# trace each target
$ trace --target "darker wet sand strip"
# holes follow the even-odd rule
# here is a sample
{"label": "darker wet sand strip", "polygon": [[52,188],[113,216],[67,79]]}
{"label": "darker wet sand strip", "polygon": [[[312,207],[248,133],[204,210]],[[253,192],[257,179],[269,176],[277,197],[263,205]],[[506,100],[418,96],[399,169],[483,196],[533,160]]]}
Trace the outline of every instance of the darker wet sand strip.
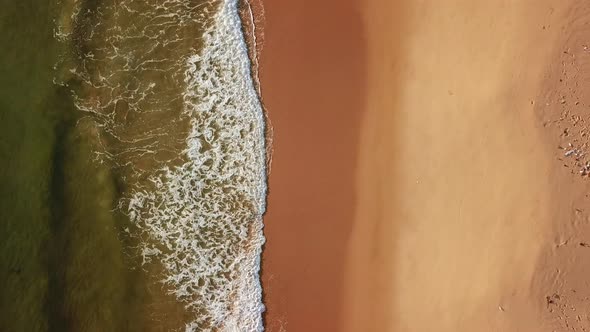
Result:
{"label": "darker wet sand strip", "polygon": [[266,330],[272,332],[287,331],[338,331],[346,245],[351,229],[355,203],[354,180],[357,158],[359,126],[365,100],[365,62],[363,28],[354,1],[318,1],[305,0],[287,2],[265,1],[265,42],[261,60],[261,80],[263,100],[274,129],[273,159],[269,185],[268,211],[265,218],[265,234],[267,238],[262,265],[262,280],[266,307]]}

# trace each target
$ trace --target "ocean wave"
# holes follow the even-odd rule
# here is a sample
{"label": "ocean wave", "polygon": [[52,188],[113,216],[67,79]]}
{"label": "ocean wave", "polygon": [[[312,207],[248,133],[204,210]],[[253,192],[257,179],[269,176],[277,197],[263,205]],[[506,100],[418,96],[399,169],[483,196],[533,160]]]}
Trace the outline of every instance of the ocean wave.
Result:
{"label": "ocean wave", "polygon": [[[190,161],[179,167],[165,168],[162,174],[152,178],[156,190],[135,192],[129,204],[129,212],[159,244],[165,244],[166,251],[157,254],[169,273],[164,282],[169,285],[177,298],[187,303],[190,309],[204,314],[187,326],[187,331],[204,330],[208,327],[231,331],[262,331],[261,316],[263,309],[259,279],[259,259],[263,242],[262,227],[262,215],[264,211],[265,188],[264,119],[259,100],[251,80],[250,67],[239,20],[236,1],[226,1],[214,18],[214,24],[204,35],[205,46],[200,54],[196,54],[187,59],[185,75],[186,91],[184,95],[185,112],[191,117],[192,128],[185,152]],[[156,246],[146,245],[144,253],[158,252]]]}
{"label": "ocean wave", "polygon": [[[104,157],[118,166],[126,184],[118,208],[130,217],[134,227],[131,235],[141,240],[137,249],[142,264],[162,264],[164,273],[160,278],[164,288],[184,305],[193,318],[186,323],[185,331],[262,331],[262,292],[259,277],[261,248],[264,242],[262,216],[265,210],[266,176],[265,118],[251,70],[247,47],[241,27],[237,0],[223,0],[215,6],[202,7],[189,1],[170,1],[145,9],[149,4],[136,5],[137,1],[121,1],[116,8],[94,10],[94,17],[85,17],[87,9],[76,7],[77,21],[87,20],[88,31],[68,31],[67,27],[57,29],[56,37],[83,44],[81,54],[66,72],[79,81],[79,87],[72,89],[77,108],[92,118],[102,130],[100,140],[105,148],[97,153],[99,163]],[[200,47],[179,47],[189,42],[173,29],[191,29],[191,21],[205,26],[204,33],[193,41]],[[138,30],[139,23],[105,25],[104,21],[127,22],[133,18],[147,23]]]}

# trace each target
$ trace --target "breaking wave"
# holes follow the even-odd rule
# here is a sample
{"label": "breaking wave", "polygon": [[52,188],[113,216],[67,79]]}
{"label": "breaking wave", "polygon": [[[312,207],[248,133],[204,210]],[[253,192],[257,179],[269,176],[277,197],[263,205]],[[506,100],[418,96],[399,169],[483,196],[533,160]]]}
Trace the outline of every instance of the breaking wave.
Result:
{"label": "breaking wave", "polygon": [[188,86],[184,95],[185,110],[191,117],[191,131],[185,153],[190,161],[178,167],[164,169],[162,174],[151,178],[156,190],[136,191],[129,203],[129,212],[159,244],[165,244],[166,252],[160,252],[156,246],[144,246],[144,256],[158,255],[165,265],[169,275],[165,282],[173,287],[175,295],[195,310],[206,308],[208,317],[197,319],[191,326],[196,327],[210,319],[212,326],[223,326],[229,331],[262,331],[261,314],[263,310],[258,273],[260,252],[263,243],[262,222],[265,200],[265,172],[264,121],[262,109],[250,77],[247,51],[243,39],[235,1],[226,1],[214,20],[216,24],[205,34],[205,47],[200,55],[194,55],[186,60],[185,82]]}
{"label": "breaking wave", "polygon": [[127,215],[130,223],[125,232],[137,241],[135,253],[141,265],[160,264],[162,287],[179,301],[192,316],[185,324],[185,331],[262,331],[262,303],[259,276],[261,248],[264,242],[262,216],[265,210],[266,180],[265,118],[251,71],[250,61],[238,11],[238,0],[222,0],[215,2],[180,0],[157,1],[127,0],[89,7],[82,1],[72,0],[68,14],[57,24],[56,37],[76,45],[70,60],[61,64],[66,74],[55,82],[70,87],[78,109],[95,123],[96,135],[100,148],[96,152],[96,162],[112,164],[123,183],[117,211]]}

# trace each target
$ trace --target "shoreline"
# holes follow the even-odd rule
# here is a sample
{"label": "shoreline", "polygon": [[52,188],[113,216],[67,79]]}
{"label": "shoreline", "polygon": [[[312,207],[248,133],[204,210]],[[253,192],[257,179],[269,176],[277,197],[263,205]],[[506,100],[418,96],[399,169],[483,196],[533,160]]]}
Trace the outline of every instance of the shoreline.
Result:
{"label": "shoreline", "polygon": [[266,242],[266,235],[264,230],[265,224],[265,216],[268,209],[268,203],[269,189],[268,180],[270,173],[273,147],[272,125],[266,108],[263,99],[259,75],[260,75],[260,59],[264,43],[264,8],[261,0],[238,0],[238,14],[240,19],[242,31],[247,50],[250,66],[251,81],[253,82],[264,117],[266,158],[266,197],[264,198],[266,210],[262,217],[263,238],[263,242],[260,255],[258,259],[258,282],[260,286],[263,310],[261,314],[262,326],[266,329],[267,313],[264,288],[262,284],[263,267],[262,262],[262,256],[265,250]]}
{"label": "shoreline", "polygon": [[259,75],[260,58],[264,44],[264,25],[265,21],[264,14],[264,8],[261,0],[238,0],[238,14],[240,18],[242,31],[247,49],[249,61],[251,66],[250,70],[252,75],[252,80],[260,99],[262,99],[261,94],[261,89]]}

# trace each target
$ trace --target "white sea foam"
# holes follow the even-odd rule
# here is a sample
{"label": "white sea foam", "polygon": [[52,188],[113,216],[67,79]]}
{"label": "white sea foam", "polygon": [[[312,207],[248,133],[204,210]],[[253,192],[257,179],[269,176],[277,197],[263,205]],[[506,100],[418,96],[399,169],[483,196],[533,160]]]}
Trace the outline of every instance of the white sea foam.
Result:
{"label": "white sea foam", "polygon": [[[221,0],[219,7],[209,7],[183,0],[168,0],[146,12],[145,7],[151,5],[143,1],[123,0],[106,8],[98,8],[93,22],[84,10],[76,20],[89,26],[88,33],[74,36],[58,26],[56,38],[79,38],[93,51],[76,60],[69,71],[82,85],[73,93],[77,108],[93,117],[106,136],[117,144],[98,153],[122,168],[129,168],[128,191],[118,207],[136,224],[141,240],[140,259],[143,264],[162,264],[165,272],[162,281],[167,289],[194,314],[194,319],[186,325],[185,331],[262,331],[262,293],[259,276],[261,247],[264,243],[262,217],[265,207],[266,179],[265,118],[251,73],[247,49],[238,12],[238,0]],[[161,151],[169,152],[177,145],[169,137],[170,124],[159,126],[153,119],[160,115],[175,114],[176,104],[183,108],[174,121],[190,121],[190,130],[183,149],[173,163],[154,157]],[[211,19],[207,8],[218,8],[202,38],[203,46],[200,50],[185,46],[187,42],[174,29],[194,30],[193,25]],[[111,26],[101,27],[102,19],[116,22]],[[138,79],[136,73],[148,73],[151,79]],[[182,95],[174,95],[175,87],[185,87]],[[128,111],[121,113],[119,105],[126,105]],[[156,73],[159,80],[166,80],[168,86],[153,78]],[[134,123],[144,127],[134,131]],[[133,47],[139,42],[143,43],[141,48]],[[195,51],[188,55],[184,50]],[[168,95],[169,101],[160,97]]]}
{"label": "white sea foam", "polygon": [[187,58],[185,75],[186,91],[184,95],[185,112],[190,115],[192,127],[186,151],[188,162],[179,167],[165,168],[162,175],[151,177],[155,190],[135,192],[129,204],[129,213],[137,218],[139,224],[160,244],[164,244],[167,250],[161,254],[147,243],[144,251],[147,255],[154,253],[165,265],[168,275],[165,281],[179,300],[186,302],[190,309],[204,313],[186,327],[186,331],[205,331],[207,326],[224,331],[263,331],[262,316],[263,309],[259,276],[261,247],[264,241],[262,230],[262,217],[265,207],[266,183],[264,121],[263,111],[251,77],[248,55],[240,24],[236,0],[225,0],[204,37],[205,46],[201,52]]}

